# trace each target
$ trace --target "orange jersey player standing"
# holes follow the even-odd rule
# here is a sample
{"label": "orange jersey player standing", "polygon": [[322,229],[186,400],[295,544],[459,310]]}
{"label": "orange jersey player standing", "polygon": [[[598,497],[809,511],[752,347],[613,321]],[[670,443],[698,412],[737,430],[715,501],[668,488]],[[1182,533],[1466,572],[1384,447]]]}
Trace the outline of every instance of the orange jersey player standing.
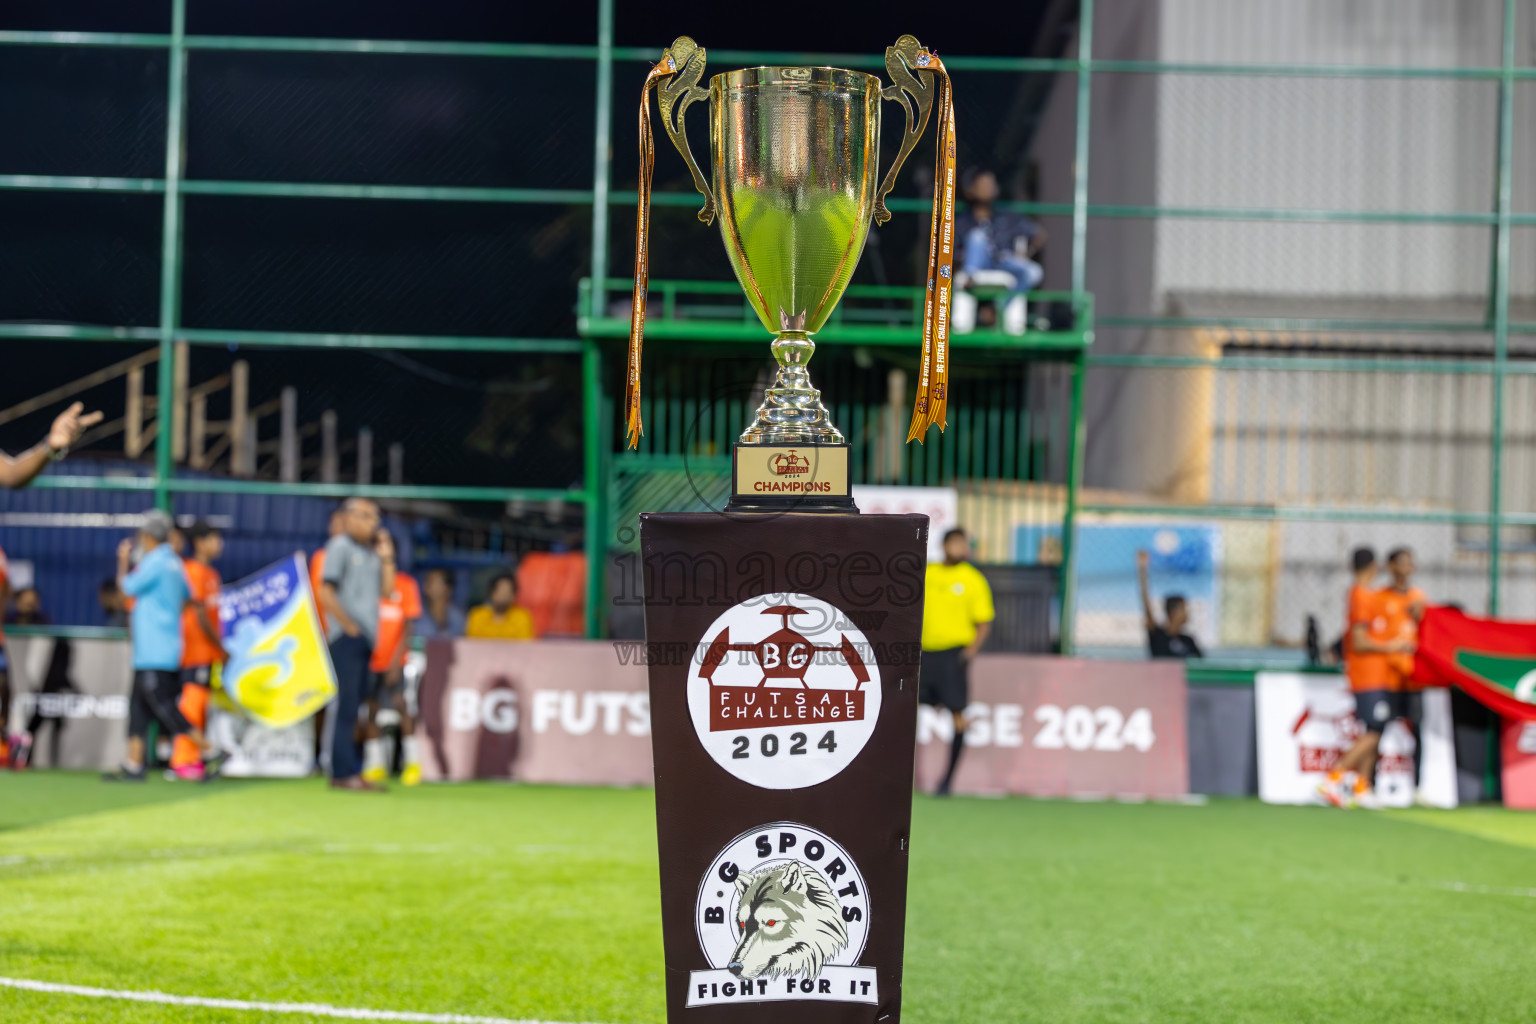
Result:
{"label": "orange jersey player standing", "polygon": [[[319,599],[322,588],[325,548],[323,547],[311,555],[309,562],[309,571],[311,588],[322,634],[326,634],[327,628],[326,618],[323,602]],[[328,541],[344,530],[344,506],[339,506],[331,512],[328,524]],[[318,729],[317,731],[317,750],[318,748]]]}
{"label": "orange jersey player standing", "polygon": [[[397,571],[394,575],[394,585],[388,593],[381,594],[377,635],[370,662],[370,694],[367,701],[368,723],[365,728],[363,779],[372,782],[382,782],[388,774],[384,752],[380,711],[393,711],[397,717],[402,762],[401,783],[412,787],[420,782],[421,774],[414,723],[404,685],[404,665],[413,624],[424,614],[420,588],[413,576]],[[394,544],[387,529],[380,529],[376,549],[382,559],[394,560]]]}
{"label": "orange jersey player standing", "polygon": [[[1355,697],[1356,717],[1363,731],[1319,788],[1320,795],[1334,806],[1373,806],[1372,784],[1380,738],[1388,722],[1405,714],[1404,684],[1411,671],[1417,631],[1406,628],[1404,613],[1411,604],[1372,587],[1380,569],[1372,548],[1362,546],[1353,553],[1354,584],[1350,592],[1345,647],[1346,674]],[[1403,657],[1407,658],[1407,673],[1402,672]]]}
{"label": "orange jersey player standing", "polygon": [[1381,642],[1397,641],[1405,648],[1388,656],[1393,690],[1404,691],[1415,689],[1412,680],[1418,637],[1418,625],[1424,614],[1426,598],[1422,590],[1412,584],[1411,577],[1416,567],[1412,551],[1407,548],[1398,548],[1388,554],[1387,564],[1391,583],[1377,592],[1377,617],[1375,625]]}
{"label": "orange jersey player standing", "polygon": [[[221,557],[223,549],[222,534],[215,528],[200,520],[187,532],[191,545],[191,555],[182,562],[191,594],[182,615],[183,653],[181,666],[182,686],[179,708],[188,721],[198,729],[206,729],[207,710],[214,668],[228,659],[222,644],[218,600],[223,580],[211,563]],[[180,735],[175,738],[170,767],[174,777],[192,780],[205,778],[208,766],[190,737]]]}

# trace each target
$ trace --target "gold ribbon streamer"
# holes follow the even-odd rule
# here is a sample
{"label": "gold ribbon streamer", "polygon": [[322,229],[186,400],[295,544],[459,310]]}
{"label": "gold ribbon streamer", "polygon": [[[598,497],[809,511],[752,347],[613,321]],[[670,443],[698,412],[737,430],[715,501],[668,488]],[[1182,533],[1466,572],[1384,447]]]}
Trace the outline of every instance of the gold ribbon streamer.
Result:
{"label": "gold ribbon streamer", "polygon": [[624,405],[627,448],[636,448],[643,433],[641,410],[641,364],[649,272],[648,263],[648,243],[649,217],[655,148],[649,113],[650,92],[662,78],[676,72],[676,62],[669,51],[649,73],[643,86],[639,110],[640,164],[636,229],[634,282],[632,296],[632,314],[628,348]]}
{"label": "gold ribbon streamer", "polygon": [[907,441],[924,440],[930,426],[937,423],[942,433],[947,424],[948,359],[954,243],[956,132],[951,80],[941,60],[928,50],[918,54],[918,69],[933,71],[939,106],[931,229],[923,329],[923,346],[919,369],[915,404]]}

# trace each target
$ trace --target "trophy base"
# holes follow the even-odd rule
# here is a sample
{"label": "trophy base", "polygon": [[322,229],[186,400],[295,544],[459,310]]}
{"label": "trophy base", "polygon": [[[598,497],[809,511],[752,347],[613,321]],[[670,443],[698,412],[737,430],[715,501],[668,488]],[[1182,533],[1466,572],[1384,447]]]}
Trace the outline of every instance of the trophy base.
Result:
{"label": "trophy base", "polygon": [[732,450],[732,496],[726,507],[727,512],[798,512],[859,513],[851,494],[849,466],[851,447],[847,444],[738,444]]}

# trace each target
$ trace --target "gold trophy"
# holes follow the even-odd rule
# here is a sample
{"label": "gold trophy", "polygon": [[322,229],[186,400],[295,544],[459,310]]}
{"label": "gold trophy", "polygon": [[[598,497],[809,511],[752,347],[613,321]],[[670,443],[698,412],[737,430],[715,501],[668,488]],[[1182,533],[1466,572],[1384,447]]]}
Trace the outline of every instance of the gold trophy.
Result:
{"label": "gold trophy", "polygon": [[[937,98],[941,109],[923,352],[910,439],[923,437],[934,422],[943,428],[947,389],[948,314],[953,243],[954,119],[948,77],[940,60],[909,35],[886,50],[886,64],[895,84],[884,88],[876,75],[827,67],[755,67],[716,75],[701,88],[707,52],[685,36],[675,41],[646,79],[641,108],[641,172],[633,313],[626,392],[626,430],[631,448],[640,436],[640,358],[648,276],[647,237],[654,147],[649,120],[648,92],[656,85],[664,129],[683,157],[705,202],[698,219],[710,224],[717,212],[727,255],[750,304],[770,334],[777,373],[754,417],[733,451],[731,510],[853,511],[847,440],[832,422],[806,367],[816,347],[811,337],[826,323],[854,273],[871,225],[891,218],[884,202],[899,169],[918,141]],[[899,101],[905,112],[905,133],[895,161],[877,187],[881,98]],[[712,189],[690,151],[683,120],[687,106],[706,99],[710,108]]]}

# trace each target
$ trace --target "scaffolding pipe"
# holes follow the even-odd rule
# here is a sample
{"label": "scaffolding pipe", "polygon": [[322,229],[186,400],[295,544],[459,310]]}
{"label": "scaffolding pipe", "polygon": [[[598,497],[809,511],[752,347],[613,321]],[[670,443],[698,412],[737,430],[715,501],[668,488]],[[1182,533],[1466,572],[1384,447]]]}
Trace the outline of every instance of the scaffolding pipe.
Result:
{"label": "scaffolding pipe", "polygon": [[326,410],[322,414],[320,421],[321,451],[319,470],[321,482],[331,484],[337,483],[339,475],[339,460],[337,440],[337,415],[334,410]]}
{"label": "scaffolding pipe", "polygon": [[297,417],[297,389],[291,385],[283,388],[280,394],[279,474],[281,482],[296,483],[299,479],[299,443]]}
{"label": "scaffolding pipe", "polygon": [[371,479],[373,451],[373,433],[370,427],[365,426],[359,429],[357,437],[357,483],[361,485],[368,485],[372,483]]}
{"label": "scaffolding pipe", "polygon": [[238,476],[245,473],[246,434],[249,428],[249,366],[245,360],[237,360],[231,368],[231,412],[228,429],[231,475]]}

